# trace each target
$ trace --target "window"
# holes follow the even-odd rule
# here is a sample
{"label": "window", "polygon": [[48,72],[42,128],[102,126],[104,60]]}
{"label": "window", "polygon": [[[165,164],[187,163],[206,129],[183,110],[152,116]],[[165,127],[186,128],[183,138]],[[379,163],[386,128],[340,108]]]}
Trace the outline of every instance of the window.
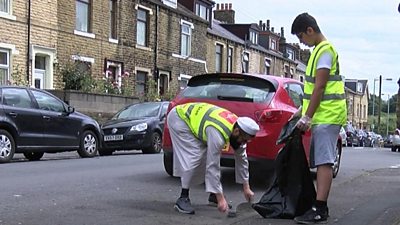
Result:
{"label": "window", "polygon": [[85,32],[89,33],[91,31],[90,24],[90,20],[91,0],[76,0],[76,25],[75,29],[79,31]]}
{"label": "window", "polygon": [[242,61],[242,72],[244,73],[248,73],[249,71],[249,53],[245,52],[244,51],[242,58],[243,56]]}
{"label": "window", "polygon": [[0,84],[3,85],[7,84],[9,79],[10,69],[10,52],[6,50],[0,49]]}
{"label": "window", "polygon": [[3,12],[7,14],[10,14],[10,0],[0,0],[0,12]]}
{"label": "window", "polygon": [[162,0],[162,1],[164,4],[174,8],[177,8],[177,0]]}
{"label": "window", "polygon": [[222,72],[222,56],[223,46],[220,44],[216,44],[216,50],[215,55],[216,63],[215,61],[216,65],[216,72]]}
{"label": "window", "polygon": [[123,63],[120,62],[107,60],[106,63],[106,70],[105,74],[108,81],[112,83],[114,88],[120,88],[122,83],[122,75]]}
{"label": "window", "polygon": [[163,95],[168,91],[169,87],[169,74],[161,73],[159,76],[159,95],[161,96]]}
{"label": "window", "polygon": [[357,82],[357,92],[362,93],[363,91],[363,84],[359,82]]}
{"label": "window", "polygon": [[137,71],[136,78],[136,84],[135,91],[136,89],[136,94],[140,96],[145,94],[146,90],[147,72],[139,71]]}
{"label": "window", "polygon": [[181,74],[180,75],[178,78],[180,90],[182,90],[186,88],[189,80],[191,77],[192,76]]}
{"label": "window", "polygon": [[117,39],[117,0],[111,0],[109,1],[110,13],[110,38],[115,39]]}
{"label": "window", "polygon": [[271,46],[270,44],[271,50],[276,50],[276,46],[277,48],[276,44],[276,40],[275,39],[271,39]]}
{"label": "window", "polygon": [[265,74],[270,74],[270,69],[271,59],[267,58],[263,59],[265,60]]}
{"label": "window", "polygon": [[75,65],[80,74],[84,75],[85,74],[91,74],[91,63],[89,62],[81,61],[77,60],[76,62],[75,60]]}
{"label": "window", "polygon": [[55,98],[45,93],[38,91],[32,90],[32,94],[33,94],[38,104],[39,108],[39,109],[48,111],[59,112],[61,113],[65,111],[64,104]]}
{"label": "window", "polygon": [[3,96],[3,104],[6,105],[14,107],[25,108],[32,108],[32,101],[27,91],[27,90],[19,88],[3,88],[2,92]]}
{"label": "window", "polygon": [[181,21],[181,55],[184,56],[190,56],[191,52],[191,43],[192,25],[189,23]]}
{"label": "window", "polygon": [[233,63],[232,65],[233,57],[233,48],[231,47],[228,48],[227,64],[227,72],[232,72],[232,67]]}
{"label": "window", "polygon": [[294,53],[292,49],[287,49],[287,54],[289,59],[294,60]]}
{"label": "window", "polygon": [[196,15],[197,15],[204,19],[208,21],[209,19],[209,9],[205,6],[201,4],[197,3],[196,2],[196,7],[195,11]]}
{"label": "window", "polygon": [[290,97],[297,108],[298,108],[302,105],[303,95],[304,95],[302,87],[300,84],[291,83],[287,86],[286,90],[287,90]]}
{"label": "window", "polygon": [[143,46],[148,46],[148,34],[147,36],[148,30],[148,13],[147,11],[140,8],[138,8],[137,15],[137,44]]}
{"label": "window", "polygon": [[250,38],[249,40],[254,44],[258,44],[258,33],[254,31],[250,31]]}

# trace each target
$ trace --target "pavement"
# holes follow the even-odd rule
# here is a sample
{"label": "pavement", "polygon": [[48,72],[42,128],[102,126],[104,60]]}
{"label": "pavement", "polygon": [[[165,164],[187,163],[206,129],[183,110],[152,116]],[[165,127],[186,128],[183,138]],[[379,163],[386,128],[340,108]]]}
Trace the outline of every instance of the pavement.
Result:
{"label": "pavement", "polygon": [[[365,173],[346,182],[338,185],[333,185],[328,203],[330,214],[328,224],[347,225],[400,225],[400,168],[389,168],[387,169],[381,169]],[[238,213],[237,218],[227,218],[224,224],[256,225],[260,224],[267,225],[297,224],[293,220],[279,219],[264,219],[255,212],[250,212],[243,214]]]}

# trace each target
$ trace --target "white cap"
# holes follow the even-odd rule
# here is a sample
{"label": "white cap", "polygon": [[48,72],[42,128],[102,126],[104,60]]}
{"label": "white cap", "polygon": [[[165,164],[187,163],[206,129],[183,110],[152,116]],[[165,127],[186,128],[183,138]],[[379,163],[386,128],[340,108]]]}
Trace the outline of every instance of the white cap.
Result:
{"label": "white cap", "polygon": [[246,133],[251,136],[255,136],[256,134],[259,130],[260,129],[257,123],[252,119],[248,117],[238,117],[237,122],[240,128]]}

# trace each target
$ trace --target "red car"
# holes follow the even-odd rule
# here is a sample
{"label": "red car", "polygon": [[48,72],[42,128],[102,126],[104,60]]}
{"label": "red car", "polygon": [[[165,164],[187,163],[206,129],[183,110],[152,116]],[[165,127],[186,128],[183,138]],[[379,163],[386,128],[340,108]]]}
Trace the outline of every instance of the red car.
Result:
{"label": "red car", "polygon": [[[250,141],[247,145],[247,153],[251,169],[253,166],[261,166],[266,169],[271,169],[275,158],[282,145],[276,145],[276,142],[283,126],[302,103],[303,89],[303,84],[297,80],[268,75],[244,74],[222,73],[214,73],[195,76],[190,79],[186,88],[179,94],[175,98],[169,105],[168,112],[175,106],[189,102],[207,102],[227,109],[239,116],[247,116],[252,118],[259,124],[260,129],[255,138]],[[167,173],[172,176],[173,166],[172,144],[167,123],[164,128],[163,137],[164,167]],[[234,167],[233,150],[229,152],[224,152],[221,157],[221,166]],[[341,149],[342,145],[339,137],[337,148],[337,159],[334,168],[334,177],[338,173],[340,161]],[[310,131],[303,135],[303,143],[306,150],[307,159],[309,154],[310,138]]]}

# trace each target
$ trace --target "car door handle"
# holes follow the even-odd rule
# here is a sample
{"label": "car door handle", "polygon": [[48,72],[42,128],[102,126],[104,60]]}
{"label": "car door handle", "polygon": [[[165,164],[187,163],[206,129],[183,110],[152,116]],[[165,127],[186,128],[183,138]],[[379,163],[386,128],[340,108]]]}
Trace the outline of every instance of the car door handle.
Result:
{"label": "car door handle", "polygon": [[50,117],[48,116],[43,116],[43,119],[48,120],[50,120]]}
{"label": "car door handle", "polygon": [[17,113],[13,112],[9,112],[11,113],[7,113],[12,117],[17,117]]}

